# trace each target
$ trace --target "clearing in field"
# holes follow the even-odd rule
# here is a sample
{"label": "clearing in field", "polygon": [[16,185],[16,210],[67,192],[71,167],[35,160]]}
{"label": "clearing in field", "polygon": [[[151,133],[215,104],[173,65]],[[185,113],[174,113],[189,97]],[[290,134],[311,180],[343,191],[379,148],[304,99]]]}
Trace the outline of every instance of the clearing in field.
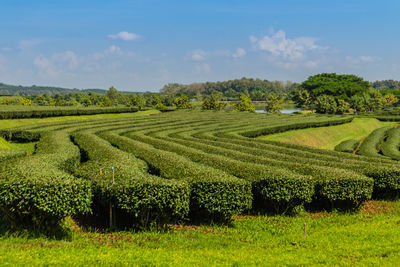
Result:
{"label": "clearing in field", "polygon": [[267,140],[292,143],[297,144],[310,146],[318,148],[333,150],[335,146],[346,140],[352,139],[361,140],[368,136],[373,130],[386,126],[392,126],[398,124],[395,122],[386,122],[380,121],[374,118],[355,118],[352,122],[335,126],[312,128],[290,131],[257,137],[261,140]]}

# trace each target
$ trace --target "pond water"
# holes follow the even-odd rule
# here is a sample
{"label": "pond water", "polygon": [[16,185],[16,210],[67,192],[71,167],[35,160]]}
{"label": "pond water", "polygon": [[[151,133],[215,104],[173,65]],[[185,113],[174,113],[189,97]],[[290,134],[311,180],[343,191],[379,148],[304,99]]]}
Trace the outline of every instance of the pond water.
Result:
{"label": "pond water", "polygon": [[[283,114],[291,114],[295,112],[301,111],[301,109],[284,109],[279,111]],[[256,110],[256,113],[268,113],[264,110]]]}

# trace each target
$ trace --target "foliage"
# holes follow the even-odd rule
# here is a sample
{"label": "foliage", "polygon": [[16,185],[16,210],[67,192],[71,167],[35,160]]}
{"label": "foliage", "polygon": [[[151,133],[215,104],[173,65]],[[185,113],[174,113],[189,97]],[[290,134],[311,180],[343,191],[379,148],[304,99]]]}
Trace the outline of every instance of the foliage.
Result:
{"label": "foliage", "polygon": [[362,94],[368,92],[370,87],[369,82],[365,81],[361,78],[354,75],[339,75],[335,73],[324,73],[311,76],[305,81],[301,83],[300,87],[303,89],[308,91],[312,97],[314,99],[321,95],[329,95],[338,98],[346,100],[355,95]]}
{"label": "foliage", "polygon": [[[202,95],[209,97],[214,92],[219,92],[224,98],[237,99],[243,94],[248,96],[251,100],[261,101],[265,99],[266,95],[272,92],[279,93],[286,93],[292,91],[298,84],[291,82],[272,81],[248,78],[239,79],[217,82],[195,83],[186,85],[174,83],[165,85],[160,91],[164,94],[185,94],[191,97]],[[202,101],[197,98],[198,101]]]}
{"label": "foliage", "polygon": [[335,151],[343,152],[352,153],[357,149],[360,143],[360,141],[358,140],[346,140],[334,147]]}
{"label": "foliage", "polygon": [[221,97],[221,93],[215,92],[210,95],[210,96],[205,98],[203,101],[201,109],[204,110],[221,110],[225,108],[227,104],[220,101]]}
{"label": "foliage", "polygon": [[[172,222],[183,218],[187,215],[189,207],[189,189],[186,183],[174,180],[168,180],[147,174],[147,165],[142,161],[125,152],[113,147],[107,142],[87,131],[73,134],[74,140],[85,153],[88,160],[75,171],[75,174],[92,182],[95,196],[96,214],[100,218],[106,218],[109,211],[109,203],[113,205],[115,216],[119,217],[114,227],[132,227],[136,228],[141,227],[147,228],[153,224],[161,225]],[[113,183],[113,178],[115,172],[115,183]]]}
{"label": "foliage", "polygon": [[316,111],[319,113],[324,113],[333,114],[337,112],[337,105],[336,101],[334,97],[330,95],[321,95],[316,98]]}
{"label": "foliage", "polygon": [[240,101],[236,104],[234,104],[234,107],[236,111],[242,111],[255,112],[255,108],[250,98],[244,95],[243,94],[240,98]]}
{"label": "foliage", "polygon": [[399,103],[399,99],[394,95],[389,93],[389,94],[384,95],[384,97],[386,101],[385,106],[391,106],[397,103],[398,101]]}
{"label": "foliage", "polygon": [[251,207],[252,197],[250,184],[236,178],[223,172],[194,163],[184,157],[179,156],[174,153],[155,149],[145,143],[139,142],[113,134],[105,133],[101,135],[123,150],[133,153],[137,157],[144,159],[165,178],[183,180],[190,184],[191,191],[190,196],[190,217],[195,220],[222,221],[229,220],[232,215],[239,214]]}
{"label": "foliage", "polygon": [[310,94],[309,91],[302,89],[298,89],[296,90],[291,92],[291,96],[297,105],[297,107],[307,109],[311,106],[312,102],[312,99]]}
{"label": "foliage", "polygon": [[342,99],[337,99],[337,113],[339,114],[343,114],[349,111],[350,105],[349,103]]}
{"label": "foliage", "polygon": [[384,80],[380,81],[376,81],[372,83],[372,87],[378,90],[400,90],[400,81],[390,80]]}
{"label": "foliage", "polygon": [[80,156],[79,151],[70,141],[69,136],[64,133],[58,132],[52,132],[42,137],[41,142],[34,156],[19,158],[1,162],[0,167],[0,212],[10,228],[22,227],[33,228],[34,230],[47,232],[51,234],[59,222],[67,216],[86,213],[90,211],[90,207],[92,200],[92,192],[89,184],[85,181],[75,178],[68,173],[76,168],[79,163]]}
{"label": "foliage", "polygon": [[[154,225],[161,226],[167,223],[176,223],[180,220],[228,221],[232,215],[255,211],[282,213],[297,212],[301,206],[319,208],[356,209],[372,196],[400,196],[400,169],[394,161],[381,157],[368,157],[252,138],[265,134],[297,129],[341,124],[351,122],[353,118],[349,116],[254,114],[235,112],[211,112],[177,111],[143,118],[133,117],[85,121],[66,121],[8,129],[1,132],[5,138],[30,141],[41,137],[36,154],[25,158],[6,160],[4,173],[9,175],[9,170],[16,170],[14,175],[28,182],[27,175],[37,176],[44,169],[51,170],[49,175],[57,184],[61,179],[63,187],[67,181],[86,184],[95,197],[88,197],[93,204],[92,211],[98,222],[108,226],[110,203],[114,216],[113,226],[139,228]],[[69,210],[57,210],[58,214],[78,214],[87,212],[71,200]],[[62,219],[62,215],[54,217],[40,210],[41,218]],[[18,194],[22,200],[28,199],[26,209],[34,205],[25,194]],[[19,181],[15,176],[11,176],[10,181]],[[71,176],[70,171],[82,180]],[[71,134],[75,145],[70,142]],[[69,195],[59,197],[69,199]]]}
{"label": "foliage", "polygon": [[190,102],[188,96],[184,94],[181,94],[181,96],[175,99],[174,104],[178,109],[193,109],[194,107]]}
{"label": "foliage", "polygon": [[284,100],[282,97],[277,95],[278,94],[271,93],[267,96],[266,101],[266,103],[265,110],[270,113],[276,113],[281,111],[282,107],[281,105]]}
{"label": "foliage", "polygon": [[39,118],[61,116],[67,116],[86,115],[99,114],[114,113],[135,112],[139,111],[137,107],[97,107],[91,108],[57,107],[48,107],[40,108],[31,106],[33,107],[22,108],[18,108],[18,107],[1,111],[0,112],[0,119],[5,119],[28,118]]}

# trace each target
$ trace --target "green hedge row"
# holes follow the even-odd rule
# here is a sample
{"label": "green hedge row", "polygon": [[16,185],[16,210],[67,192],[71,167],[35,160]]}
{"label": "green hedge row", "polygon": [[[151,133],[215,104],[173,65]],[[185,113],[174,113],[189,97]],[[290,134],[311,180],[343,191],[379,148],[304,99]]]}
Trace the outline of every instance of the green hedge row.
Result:
{"label": "green hedge row", "polygon": [[69,174],[64,170],[74,169],[79,163],[79,150],[70,141],[68,134],[61,132],[52,132],[43,136],[40,141],[36,155],[11,160],[7,160],[0,163],[0,213],[5,220],[12,227],[17,227],[21,226],[32,227],[36,230],[52,233],[61,219],[67,216],[79,214],[89,213],[92,200],[92,192],[90,184],[86,181],[76,178]]}
{"label": "green hedge row", "polygon": [[387,133],[387,137],[386,141],[381,144],[381,150],[384,155],[393,159],[400,160],[400,149],[399,151],[400,143],[400,129],[398,126],[397,128],[393,128],[388,131]]}
{"label": "green hedge row", "polygon": [[183,138],[178,135],[169,135],[179,138],[166,138],[168,140],[206,152],[218,155],[222,155],[226,157],[247,162],[261,164],[269,167],[273,166],[279,168],[289,169],[303,175],[309,175],[313,177],[315,181],[315,193],[314,198],[324,202],[329,203],[329,207],[336,207],[351,208],[358,207],[362,202],[371,198],[373,187],[373,180],[369,178],[350,171],[329,167],[306,164],[301,164],[290,161],[280,161],[272,157],[265,157],[248,154],[246,148],[240,149],[232,149],[228,146],[224,148],[210,145],[205,141],[200,140],[192,141],[188,138]]}
{"label": "green hedge row", "polygon": [[373,131],[361,144],[357,153],[361,155],[372,157],[376,157],[383,156],[379,154],[380,150],[380,146],[386,137],[388,130],[392,127],[383,127]]}
{"label": "green hedge row", "polygon": [[[78,176],[86,179],[92,182],[95,196],[94,211],[100,218],[104,217],[108,220],[109,208],[110,202],[114,210],[114,215],[118,217],[114,225],[118,227],[147,227],[153,224],[161,225],[170,222],[174,222],[185,217],[189,209],[189,185],[181,181],[162,179],[148,173],[146,163],[134,157],[129,153],[124,152],[112,146],[106,141],[87,131],[77,132],[72,134],[74,141],[84,153],[87,161],[82,164],[74,173]],[[114,168],[114,173],[115,183],[112,182],[112,168]]]}
{"label": "green hedge row", "polygon": [[358,147],[360,143],[360,141],[358,140],[346,140],[335,146],[334,150],[340,152],[353,153]]}
{"label": "green hedge row", "polygon": [[270,167],[266,167],[258,164],[246,163],[237,160],[233,160],[223,156],[213,155],[190,148],[184,145],[175,144],[167,141],[132,133],[128,133],[127,136],[138,141],[150,144],[156,148],[169,151],[186,157],[195,162],[216,168],[248,181],[252,184],[254,200],[253,199],[254,206],[266,208],[272,208],[279,213],[289,212],[296,207],[311,201],[312,196],[314,192],[314,185],[311,177],[298,174],[285,169]]}
{"label": "green hedge row", "polygon": [[26,155],[27,154],[26,151],[17,149],[0,149],[0,162],[5,160],[10,159],[21,157]]}
{"label": "green hedge row", "polygon": [[237,215],[251,208],[252,200],[251,187],[250,183],[236,178],[222,171],[197,164],[183,157],[171,152],[156,149],[150,145],[140,142],[108,132],[104,132],[99,135],[104,138],[121,149],[127,151],[144,160],[150,164],[151,168],[156,170],[162,176],[171,179],[177,179],[182,180],[190,184],[191,191],[190,198],[190,217],[195,220],[201,218],[208,221],[212,220],[225,221],[230,219],[232,215]]}
{"label": "green hedge row", "polygon": [[[247,153],[288,162],[296,162],[300,164],[313,166],[313,165],[330,167],[350,170],[367,176],[374,179],[374,192],[375,196],[391,196],[400,194],[400,169],[394,161],[374,162],[375,158],[363,157],[352,155],[348,158],[333,157],[330,153],[334,151],[328,151],[326,156],[317,149],[317,153],[312,153],[312,148],[307,147],[308,151],[284,147],[284,142],[281,147],[275,143],[272,145],[263,141],[221,138],[209,137],[208,135],[196,134],[196,138],[205,139],[214,142],[216,145],[243,151]],[[364,158],[369,159],[371,162],[364,161]],[[339,154],[348,155],[338,152],[334,152]],[[357,160],[361,158],[362,160]],[[385,162],[390,162],[390,164]]]}
{"label": "green hedge row", "polygon": [[0,111],[0,119],[38,118],[50,117],[61,116],[88,115],[108,113],[120,113],[137,112],[139,109],[136,107],[121,107],[87,108],[38,108],[32,107],[28,109],[14,110],[6,110]]}
{"label": "green hedge row", "polygon": [[332,118],[326,119],[322,121],[309,121],[292,123],[275,126],[253,130],[241,132],[241,136],[252,138],[260,136],[293,130],[309,128],[317,127],[330,126],[342,124],[351,122],[354,119],[351,117],[346,117],[342,118]]}

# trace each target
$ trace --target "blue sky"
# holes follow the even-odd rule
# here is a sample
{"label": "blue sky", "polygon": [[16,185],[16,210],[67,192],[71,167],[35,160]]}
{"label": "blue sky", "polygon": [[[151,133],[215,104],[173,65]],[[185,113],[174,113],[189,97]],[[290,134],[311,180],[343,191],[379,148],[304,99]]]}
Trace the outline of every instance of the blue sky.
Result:
{"label": "blue sky", "polygon": [[400,79],[400,17],[400,1],[317,0],[245,1],[239,0],[165,1],[151,0],[135,1],[71,0],[67,1],[43,0],[0,0],[0,82],[20,85],[48,85],[75,88],[107,88],[113,84],[118,90],[143,91],[156,91],[169,82],[186,83],[223,80],[246,77],[274,80],[290,80],[300,82],[314,74],[324,72],[350,73],[359,75],[370,81],[384,79]]}

